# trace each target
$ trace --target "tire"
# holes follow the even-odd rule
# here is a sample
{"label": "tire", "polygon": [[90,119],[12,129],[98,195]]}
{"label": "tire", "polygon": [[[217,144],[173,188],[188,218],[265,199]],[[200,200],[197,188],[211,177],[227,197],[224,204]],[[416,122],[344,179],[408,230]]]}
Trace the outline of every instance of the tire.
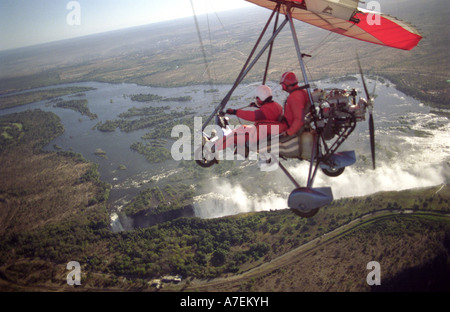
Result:
{"label": "tire", "polygon": [[343,168],[333,168],[329,169],[321,168],[322,172],[326,175],[332,177],[336,177],[340,175],[344,172],[345,168],[346,167],[341,167]]}
{"label": "tire", "polygon": [[217,160],[214,158],[210,160],[206,159],[203,155],[203,146],[200,146],[195,152],[194,157],[195,155],[195,160],[198,165],[204,168],[208,168],[212,166],[217,163]]}
{"label": "tire", "polygon": [[292,212],[297,215],[303,218],[308,218],[312,217],[316,215],[320,208],[316,208],[309,211],[305,213],[297,209],[291,208]]}

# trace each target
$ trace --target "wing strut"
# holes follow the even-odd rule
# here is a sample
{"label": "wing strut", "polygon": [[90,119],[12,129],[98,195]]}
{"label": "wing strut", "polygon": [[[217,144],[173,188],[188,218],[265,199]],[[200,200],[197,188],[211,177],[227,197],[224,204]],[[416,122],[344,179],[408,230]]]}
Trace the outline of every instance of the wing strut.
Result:
{"label": "wing strut", "polygon": [[[264,76],[262,84],[264,85],[266,84],[267,76],[268,71],[273,47],[274,41],[272,41],[270,45],[270,48],[268,54]],[[277,24],[278,26],[278,21],[281,5],[279,4],[275,7],[274,12],[277,11],[277,13],[274,25],[273,32],[274,33],[276,32]]]}
{"label": "wing strut", "polygon": [[266,44],[261,48],[260,52],[256,55],[254,60],[250,64],[250,60],[251,60],[256,50],[272,19],[278,10],[278,5],[273,11],[266,24],[257,41],[245,63],[241,71],[230,90],[213,112],[203,124],[202,127],[202,132],[210,122],[215,115],[225,107],[231,97],[232,94],[237,87],[243,80],[248,73],[253,67],[257,62],[266,50],[272,43],[288,22],[286,18],[276,30]]}
{"label": "wing strut", "polygon": [[[307,91],[310,103],[313,103],[312,97],[307,75],[304,64],[300,47],[295,29],[293,18],[291,12],[291,4],[286,4],[287,8],[285,13],[286,17],[279,27],[275,24],[273,33],[271,37],[261,49],[252,62],[251,60],[275,14],[277,14],[276,24],[278,21],[278,17],[281,5],[279,2],[274,9],[262,31],[250,54],[241,70],[232,87],[212,113],[203,124],[201,129],[203,132],[206,127],[217,114],[220,111],[224,109],[234,91],[268,48],[271,47],[274,41],[287,23],[289,23],[298,59],[301,69],[303,78]],[[316,151],[313,149],[311,157],[311,163],[309,171],[307,186],[308,188],[312,188],[313,181],[319,164],[317,162],[315,170],[313,170],[314,162]],[[270,53],[267,62],[266,71],[270,60]],[[311,105],[311,113],[314,114],[313,105]],[[314,142],[314,146],[317,147],[317,142]],[[263,76],[266,77],[266,72]]]}
{"label": "wing strut", "polygon": [[[295,28],[291,12],[291,8],[289,4],[286,10],[286,15],[289,21],[292,35],[297,54],[298,60],[300,65],[303,78],[306,88],[309,100],[311,104],[311,114],[315,114],[315,109],[313,103],[314,103],[311,92],[309,83],[304,64],[302,55]],[[315,150],[318,142],[318,136],[316,136],[313,145],[313,149],[312,149],[310,166],[308,176],[307,184],[307,188],[312,188],[312,186],[317,170],[319,164],[319,160],[317,160],[316,167],[313,171],[315,156],[317,151]],[[315,121],[315,117],[313,120]]]}
{"label": "wing strut", "polygon": [[301,69],[304,82],[307,87],[307,91],[309,99],[312,105],[313,101],[305,69],[301,51],[296,32],[291,12],[291,8],[287,8],[286,12],[288,20],[289,18],[290,27],[294,43],[296,49],[297,55]]}

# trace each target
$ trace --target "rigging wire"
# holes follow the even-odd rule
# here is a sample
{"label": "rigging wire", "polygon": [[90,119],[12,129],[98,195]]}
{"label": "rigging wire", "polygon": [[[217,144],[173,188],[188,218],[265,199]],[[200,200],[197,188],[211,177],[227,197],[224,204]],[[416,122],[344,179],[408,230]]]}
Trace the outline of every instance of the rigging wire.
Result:
{"label": "rigging wire", "polygon": [[[329,38],[330,36],[337,35],[337,34],[332,32],[328,32],[328,34],[318,43],[314,46],[313,47],[310,52],[309,52],[306,54],[314,55],[316,56],[322,52],[324,47],[325,46],[330,42],[332,41],[330,40],[335,38]],[[319,50],[316,55],[315,53]]]}
{"label": "rigging wire", "polygon": [[[211,64],[212,72],[214,78],[213,80],[210,76],[210,80],[212,80],[216,81],[217,79],[216,69],[215,62],[216,53],[214,53],[213,48],[213,42],[211,32],[211,28],[209,16],[208,11],[208,2],[206,2],[206,15],[208,30],[209,43],[210,49],[210,53],[212,57]],[[223,28],[223,25],[219,18],[217,14],[217,12],[215,12],[215,14],[219,21]],[[214,98],[215,100],[215,95]]]}
{"label": "rigging wire", "polygon": [[[198,20],[195,11],[194,7],[193,0],[190,0],[191,5],[197,33],[201,50],[202,51],[203,59],[205,66],[205,71],[203,74],[206,72],[208,76],[208,79],[210,91],[215,90],[213,80],[210,69],[210,65],[207,58],[205,47],[203,43]],[[214,58],[212,39],[211,34],[211,30],[209,20],[209,14],[206,14],[207,20],[209,38],[211,50],[211,54]],[[218,96],[217,92],[212,92],[212,103],[216,103]],[[214,73],[214,77],[216,77],[215,66],[212,67]],[[219,20],[222,26],[223,25],[219,18]],[[205,11],[208,12],[208,10]],[[214,64],[214,59],[213,62]]]}
{"label": "rigging wire", "polygon": [[[326,50],[327,45],[331,43],[333,41],[339,36],[337,33],[329,32],[326,36],[324,36],[322,40],[311,48],[311,49],[307,54],[311,55],[314,57],[316,57]],[[314,79],[308,65],[309,60],[305,60],[304,63],[309,75],[314,82]]]}
{"label": "rigging wire", "polygon": [[[190,0],[191,5],[194,19],[197,33],[203,57],[204,65],[205,63],[206,70],[209,80],[210,87],[212,88],[213,84],[212,82],[212,78],[210,70],[209,65],[207,58],[206,53],[203,42],[201,34],[197,17],[194,7],[193,0]],[[208,30],[209,28],[209,22],[208,24]]]}

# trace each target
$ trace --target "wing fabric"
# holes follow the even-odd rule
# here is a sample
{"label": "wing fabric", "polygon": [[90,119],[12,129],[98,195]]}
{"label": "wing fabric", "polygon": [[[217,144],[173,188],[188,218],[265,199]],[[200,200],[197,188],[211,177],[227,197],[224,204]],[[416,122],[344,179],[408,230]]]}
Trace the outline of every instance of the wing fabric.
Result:
{"label": "wing fabric", "polygon": [[281,13],[285,14],[288,7],[292,7],[291,12],[293,18],[324,29],[352,38],[380,45],[406,50],[410,50],[415,47],[422,38],[416,29],[412,26],[391,16],[380,13],[371,12],[357,7],[359,1],[355,0],[305,0],[301,1],[287,0],[245,0],[255,4],[273,10],[279,2],[281,5]]}

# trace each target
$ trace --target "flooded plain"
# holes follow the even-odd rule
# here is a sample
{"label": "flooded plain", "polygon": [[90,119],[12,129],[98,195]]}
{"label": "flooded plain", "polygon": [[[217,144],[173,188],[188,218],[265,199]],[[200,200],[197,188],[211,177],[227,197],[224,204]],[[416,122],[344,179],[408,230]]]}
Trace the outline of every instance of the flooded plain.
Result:
{"label": "flooded plain", "polygon": [[[64,133],[48,144],[44,149],[53,151],[60,150],[71,151],[82,154],[87,160],[98,163],[102,180],[112,185],[110,200],[113,207],[118,208],[131,199],[150,182],[157,183],[169,179],[183,181],[183,171],[178,162],[170,158],[162,162],[149,163],[144,156],[130,149],[130,144],[146,141],[141,137],[155,129],[149,128],[128,132],[119,131],[103,132],[95,128],[98,123],[118,119],[120,114],[126,112],[132,107],[168,107],[172,112],[190,109],[193,116],[208,116],[230,89],[231,85],[208,86],[204,85],[169,88],[149,87],[132,84],[116,84],[93,82],[85,82],[53,86],[48,88],[78,86],[96,88],[77,96],[87,100],[89,110],[99,118],[93,120],[73,110],[55,107],[47,100],[7,109],[0,110],[0,115],[32,109],[39,109],[53,112],[59,116],[65,129]],[[374,115],[376,131],[377,169],[371,170],[368,126],[367,122],[360,122],[342,148],[356,150],[358,162],[336,178],[329,178],[319,173],[316,179],[316,186],[332,186],[335,198],[366,195],[374,192],[436,185],[449,182],[450,142],[450,123],[447,117],[437,114],[429,107],[395,89],[394,85],[384,80],[368,79],[369,89],[376,92]],[[265,175],[266,182],[258,181],[267,188],[262,195],[251,194],[241,185],[222,179],[211,178],[208,189],[196,188],[195,207],[197,216],[209,218],[249,211],[286,208],[286,198],[293,186],[278,170],[270,176]],[[252,101],[257,83],[236,88],[228,107],[237,108],[244,107]],[[315,86],[322,88],[362,89],[361,81],[356,76],[349,80],[332,79],[314,82]],[[290,160],[286,166],[300,182],[305,181],[308,164]],[[161,101],[141,102],[133,101],[129,96],[138,94],[153,94],[173,101]],[[276,83],[269,83],[273,90],[275,100],[282,105],[287,96]],[[244,167],[257,167],[256,163],[246,161],[239,164]],[[177,138],[167,142],[165,147],[170,151],[170,146]],[[75,95],[67,95],[62,100],[71,99]],[[175,100],[184,97],[183,101]]]}

